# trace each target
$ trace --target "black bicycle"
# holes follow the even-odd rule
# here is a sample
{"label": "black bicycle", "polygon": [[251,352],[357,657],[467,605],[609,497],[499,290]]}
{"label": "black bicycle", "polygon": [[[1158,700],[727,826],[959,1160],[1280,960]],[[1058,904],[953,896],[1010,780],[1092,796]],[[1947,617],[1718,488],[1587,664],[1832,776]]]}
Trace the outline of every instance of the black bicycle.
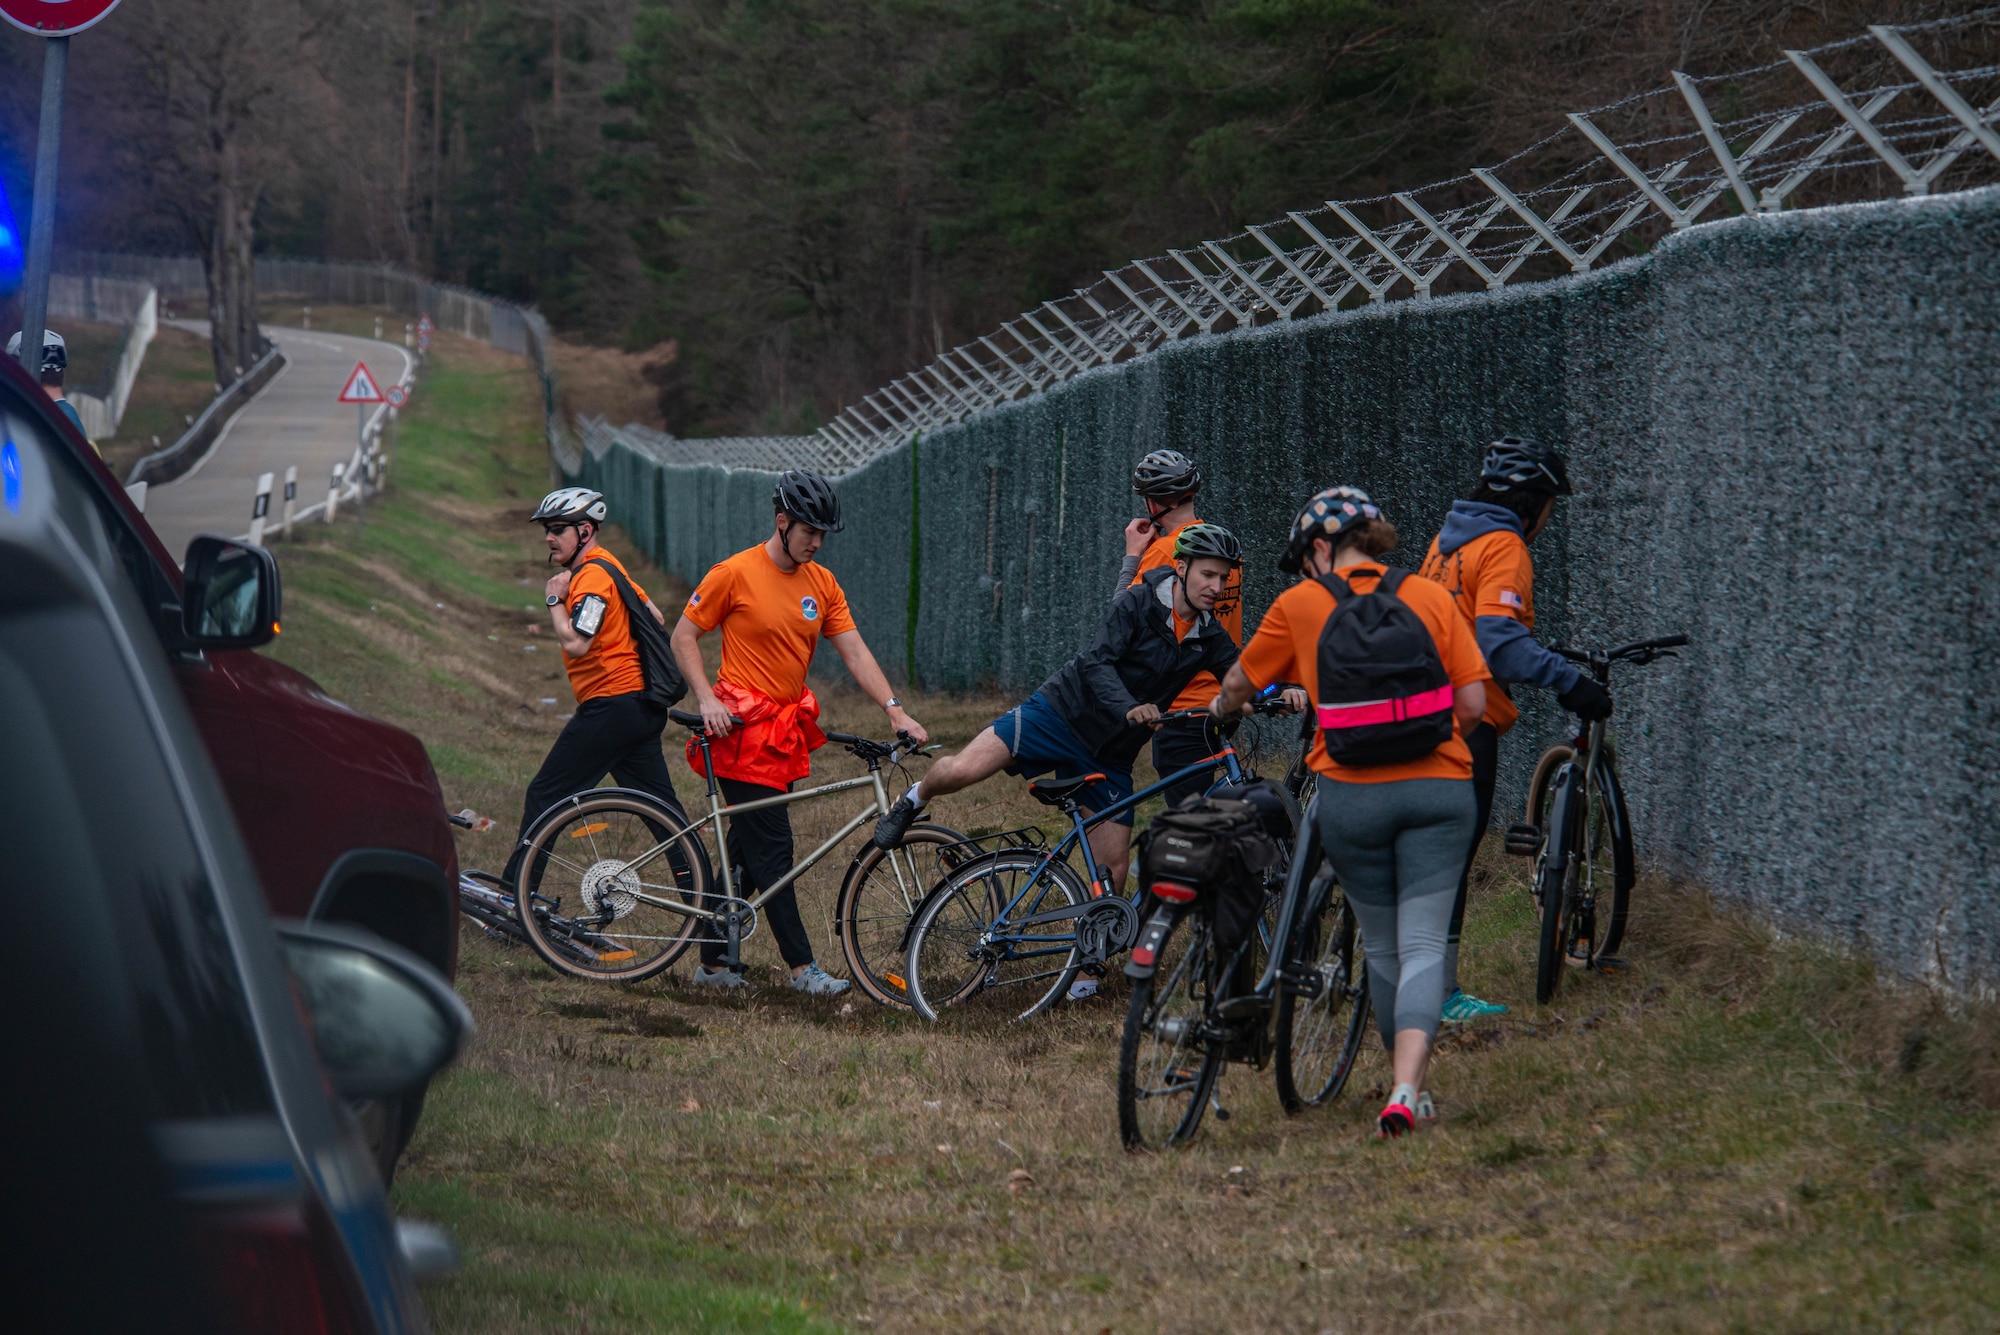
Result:
{"label": "black bicycle", "polygon": [[1127,973],[1135,975],[1121,1042],[1118,1094],[1121,1139],[1131,1150],[1184,1143],[1196,1134],[1209,1107],[1228,1119],[1214,1092],[1222,1072],[1232,1060],[1260,1069],[1272,1065],[1281,1102],[1289,1114],[1328,1102],[1340,1095],[1356,1063],[1371,1012],[1358,925],[1320,848],[1315,808],[1318,786],[1304,760],[1317,731],[1309,714],[1301,729],[1299,759],[1285,779],[1285,790],[1302,804],[1290,855],[1266,881],[1266,902],[1257,929],[1233,949],[1218,949],[1211,917],[1200,905],[1153,897]]}
{"label": "black bicycle", "polygon": [[[1532,886],[1540,922],[1536,985],[1537,1003],[1547,1004],[1557,992],[1565,966],[1602,967],[1613,959],[1625,936],[1636,864],[1630,820],[1605,723],[1601,720],[1582,727],[1572,741],[1551,746],[1540,759],[1529,788],[1525,822],[1510,827],[1505,840],[1508,852],[1535,858]],[[1590,672],[1599,683],[1608,685],[1612,664],[1647,665],[1690,643],[1687,635],[1677,634],[1598,651],[1581,651],[1558,647],[1556,651]]]}
{"label": "black bicycle", "polygon": [[[461,914],[478,925],[488,937],[507,945],[534,948],[521,924],[515,896],[507,891],[500,877],[474,868],[461,872],[458,890]],[[556,903],[536,895],[531,902],[542,936],[557,950],[573,958],[579,966],[601,968],[607,963],[633,958],[633,953],[623,944],[592,931],[593,923],[562,916]],[[452,822],[470,828],[473,822],[452,816]]]}

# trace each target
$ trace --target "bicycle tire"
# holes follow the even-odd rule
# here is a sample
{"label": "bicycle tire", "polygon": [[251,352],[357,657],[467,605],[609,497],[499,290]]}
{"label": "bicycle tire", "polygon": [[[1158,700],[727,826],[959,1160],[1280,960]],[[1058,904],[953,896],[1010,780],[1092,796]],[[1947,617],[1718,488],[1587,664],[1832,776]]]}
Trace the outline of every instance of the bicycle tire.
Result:
{"label": "bicycle tire", "polygon": [[1534,869],[1534,893],[1539,911],[1536,998],[1538,1004],[1549,1004],[1559,988],[1564,970],[1566,938],[1579,850],[1579,784],[1583,775],[1580,766],[1571,764],[1559,769],[1550,783],[1546,806],[1543,844]]}
{"label": "bicycle tire", "polygon": [[1207,922],[1197,915],[1183,914],[1159,947],[1158,966],[1152,977],[1134,980],[1121,1036],[1117,1089],[1120,1140],[1128,1150],[1155,1149],[1185,1143],[1197,1134],[1225,1061],[1223,1046],[1199,1036],[1206,1008],[1202,997],[1214,964]]}
{"label": "bicycle tire", "polygon": [[976,855],[977,849],[958,831],[926,823],[913,824],[893,856],[870,843],[851,861],[836,902],[833,929],[847,966],[848,975],[863,993],[879,1004],[907,1010],[910,1005],[903,969],[913,919],[931,886],[924,883],[937,858],[956,845]]}
{"label": "bicycle tire", "polygon": [[[1053,945],[1030,956],[1010,958],[1011,947],[996,951],[986,936],[995,919],[1019,896],[1014,918],[1085,902],[1090,897],[1079,876],[1065,861],[1048,861],[1045,851],[1012,848],[975,858],[951,873],[921,904],[912,925],[904,972],[912,1011],[933,1022],[943,1009],[963,1003],[981,992],[1053,978],[1054,982],[1014,1017],[1025,1021],[1068,990],[1082,960],[1073,942],[1066,952]],[[1058,958],[1061,963],[1044,970],[1040,962]],[[1039,934],[1055,938],[1060,931],[1048,930]]]}
{"label": "bicycle tire", "polygon": [[[526,838],[517,897],[518,920],[529,945],[553,970],[586,981],[637,982],[657,975],[673,965],[705,931],[704,919],[632,899],[631,890],[694,907],[707,907],[712,890],[708,851],[698,835],[687,835],[679,846],[692,851],[684,858],[665,853],[635,874],[620,868],[659,843],[688,831],[687,823],[647,794],[621,789],[597,789],[575,795],[546,812]],[[573,895],[583,913],[560,924],[554,922],[565,899]],[[590,865],[564,853],[563,840],[581,841]],[[549,903],[548,918],[532,910],[537,896]],[[594,920],[601,905],[614,915],[601,923]],[[601,952],[594,945],[599,938],[618,948]]]}
{"label": "bicycle tire", "polygon": [[[1343,894],[1311,913],[1296,933],[1290,958],[1310,966],[1321,976],[1321,995],[1309,999],[1281,987],[1276,1018],[1274,1077],[1280,1102],[1289,1115],[1326,1104],[1341,1095],[1353,1070],[1366,1035],[1371,1007],[1365,960],[1357,924]],[[1339,1034],[1338,1046],[1329,1041]]]}
{"label": "bicycle tire", "polygon": [[1605,924],[1602,939],[1596,950],[1597,955],[1614,955],[1621,946],[1628,926],[1631,894],[1636,882],[1636,861],[1629,815],[1611,753],[1607,752],[1600,762],[1596,776],[1599,788],[1598,797],[1603,806],[1607,832],[1610,838],[1612,903],[1608,912],[1599,905],[1599,918]]}

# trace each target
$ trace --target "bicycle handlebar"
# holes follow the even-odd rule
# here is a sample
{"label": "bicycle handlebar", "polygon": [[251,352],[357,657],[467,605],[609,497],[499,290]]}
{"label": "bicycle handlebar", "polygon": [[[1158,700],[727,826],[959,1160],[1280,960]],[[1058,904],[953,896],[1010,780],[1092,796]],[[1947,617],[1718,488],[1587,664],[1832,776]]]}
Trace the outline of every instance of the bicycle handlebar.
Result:
{"label": "bicycle handlebar", "polygon": [[[705,732],[708,728],[701,714],[671,708],[667,711],[671,721],[696,732]],[[731,726],[743,726],[744,720],[731,714]]]}
{"label": "bicycle handlebar", "polygon": [[1578,650],[1559,645],[1552,650],[1570,662],[1593,666],[1607,665],[1613,662],[1630,662],[1636,665],[1645,665],[1662,656],[1672,656],[1671,650],[1690,644],[1690,638],[1685,632],[1634,642],[1608,650],[1594,652]]}

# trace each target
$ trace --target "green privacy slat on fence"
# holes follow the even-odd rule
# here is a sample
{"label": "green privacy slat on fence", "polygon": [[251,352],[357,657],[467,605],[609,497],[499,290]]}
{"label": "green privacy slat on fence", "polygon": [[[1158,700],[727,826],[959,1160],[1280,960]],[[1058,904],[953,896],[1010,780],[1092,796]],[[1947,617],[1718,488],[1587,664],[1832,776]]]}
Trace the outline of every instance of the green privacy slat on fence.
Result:
{"label": "green privacy slat on fence", "polygon": [[[1405,535],[1396,560],[1412,564],[1471,480],[1483,442],[1501,432],[1532,432],[1563,446],[1579,491],[1536,545],[1541,637],[1596,644],[1684,630],[1696,643],[1678,660],[1618,677],[1615,722],[1641,847],[1648,862],[1753,900],[1770,914],[1866,942],[1887,964],[1973,983],[2000,978],[2000,597],[1990,573],[1992,535],[2000,530],[2000,198],[1993,191],[1742,219],[1677,235],[1645,259],[1567,281],[1427,303],[1407,302],[1183,343],[925,436],[837,479],[848,529],[827,543],[827,561],[880,654],[902,633],[924,686],[1028,688],[1086,640],[1112,588],[1134,461],[1146,449],[1183,448],[1208,475],[1203,514],[1237,530],[1249,552],[1245,624],[1253,625],[1283,580],[1273,566],[1286,527],[1310,491],[1339,481],[1367,486]],[[630,453],[618,467],[658,476],[660,528],[650,551],[689,580],[768,531],[770,474],[657,464]],[[1500,820],[1517,808],[1523,771],[1563,722],[1544,691],[1523,690],[1521,726],[1504,743]],[[633,484],[586,459],[585,476],[612,479],[614,518],[631,502]]]}

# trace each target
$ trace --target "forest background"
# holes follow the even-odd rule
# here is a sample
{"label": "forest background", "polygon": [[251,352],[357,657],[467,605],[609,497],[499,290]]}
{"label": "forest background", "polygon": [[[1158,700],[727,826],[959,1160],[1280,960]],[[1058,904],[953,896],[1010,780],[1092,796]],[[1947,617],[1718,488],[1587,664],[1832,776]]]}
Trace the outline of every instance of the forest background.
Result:
{"label": "forest background", "polygon": [[[203,255],[208,267],[219,376],[251,359],[225,339],[256,336],[252,254],[385,261],[541,308],[567,338],[642,351],[659,396],[655,423],[683,435],[806,432],[884,380],[1130,258],[1228,233],[1327,197],[1371,196],[1455,175],[1554,133],[1564,114],[1667,83],[1674,69],[1709,75],[1781,60],[1780,51],[1858,35],[1867,22],[1912,22],[1973,7],[1927,0],[339,0],[125,0],[109,20],[74,40],[59,212],[59,248]],[[18,218],[27,218],[41,54],[37,38],[0,34],[0,182]]]}

